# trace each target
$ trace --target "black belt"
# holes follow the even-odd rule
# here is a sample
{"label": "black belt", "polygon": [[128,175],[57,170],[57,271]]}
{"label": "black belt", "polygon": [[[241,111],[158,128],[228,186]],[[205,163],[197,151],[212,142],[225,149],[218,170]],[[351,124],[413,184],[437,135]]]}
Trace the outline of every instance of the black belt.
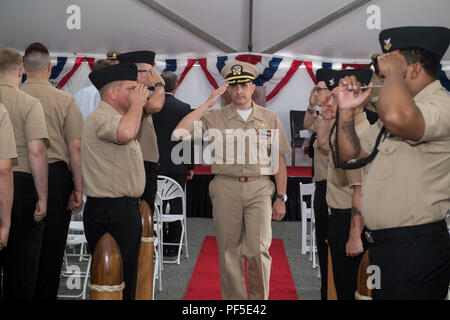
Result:
{"label": "black belt", "polygon": [[329,215],[340,214],[351,214],[351,210],[350,208],[348,209],[338,209],[330,208],[329,206],[328,211]]}
{"label": "black belt", "polygon": [[138,206],[139,204],[139,198],[126,197],[114,198],[101,198],[91,197],[87,196],[87,201],[95,205],[115,205],[122,206],[126,205],[131,206]]}
{"label": "black belt", "polygon": [[413,238],[418,236],[430,234],[438,232],[448,232],[447,225],[445,219],[436,222],[419,225],[393,228],[377,230],[367,230],[365,233],[367,241],[371,243],[375,242],[379,242],[397,239],[406,238]]}

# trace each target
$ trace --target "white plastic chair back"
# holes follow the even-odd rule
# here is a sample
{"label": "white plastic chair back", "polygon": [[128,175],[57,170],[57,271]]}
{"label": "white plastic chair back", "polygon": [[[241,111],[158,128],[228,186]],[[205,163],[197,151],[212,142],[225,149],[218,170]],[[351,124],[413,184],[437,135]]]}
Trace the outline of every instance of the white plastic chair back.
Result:
{"label": "white plastic chair back", "polygon": [[[180,242],[179,244],[169,243],[173,245],[179,245],[178,256],[176,260],[172,261],[167,261],[163,259],[163,255],[160,255],[161,267],[163,271],[162,263],[180,263],[181,251],[182,247],[185,246],[186,253],[186,257],[189,257],[188,250],[187,230],[186,201],[184,188],[182,188],[178,182],[171,178],[166,176],[158,175],[157,186],[157,191],[154,204],[159,206],[159,214],[155,216],[157,220],[159,229],[163,231],[163,222],[169,222],[180,221],[182,228]],[[166,212],[168,213],[164,213],[163,208],[164,201],[175,199],[176,198],[181,198],[182,204],[182,212],[172,214],[168,214],[170,206]],[[163,236],[163,232],[160,232],[161,248],[165,244],[170,244],[164,242]],[[166,206],[169,206],[168,202]]]}
{"label": "white plastic chair back", "polygon": [[[301,224],[302,226],[301,235],[302,242],[301,246],[302,250],[302,254],[306,254],[307,252],[311,252],[312,244],[312,232],[313,226],[308,232],[308,219],[313,225],[314,208],[313,209],[315,187],[315,183],[307,183],[309,184],[300,183],[300,192],[301,214]],[[308,208],[305,197],[310,195],[311,199],[311,204]]]}

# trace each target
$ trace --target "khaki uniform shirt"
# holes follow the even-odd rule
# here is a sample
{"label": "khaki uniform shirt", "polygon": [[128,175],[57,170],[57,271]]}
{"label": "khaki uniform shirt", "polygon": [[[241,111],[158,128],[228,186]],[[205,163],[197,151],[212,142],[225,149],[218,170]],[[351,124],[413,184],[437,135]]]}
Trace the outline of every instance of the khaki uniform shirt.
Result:
{"label": "khaki uniform shirt", "polygon": [[[326,200],[330,208],[339,209],[347,209],[352,207],[353,190],[352,186],[362,185],[365,167],[356,169],[346,170],[334,167],[331,151],[329,153],[329,158],[327,174],[327,187]],[[355,116],[355,130],[358,136],[359,136],[371,126],[367,119],[365,111]]]}
{"label": "khaki uniform shirt", "polygon": [[102,198],[135,197],[136,198],[141,196],[144,190],[145,184],[145,173],[142,155],[139,144],[135,138],[127,144],[119,144],[117,140],[117,129],[122,116],[119,112],[106,102],[101,101],[98,107],[90,114],[86,120],[82,136],[81,153],[81,162],[83,175],[84,189],[84,193],[88,196]]}
{"label": "khaki uniform shirt", "polygon": [[[290,152],[290,147],[283,127],[276,113],[258,105],[253,102],[253,111],[245,122],[232,104],[230,104],[220,109],[210,110],[201,118],[203,131],[208,130],[208,134],[211,138],[211,142],[207,147],[219,146],[223,146],[222,152],[217,148],[212,148],[213,163],[211,167],[212,173],[222,175],[233,177],[255,177],[263,175],[275,175],[278,169],[274,163],[272,170],[270,167],[270,157],[275,158],[278,164],[279,156]],[[247,140],[244,145],[243,139]],[[235,131],[240,128],[242,131]],[[277,129],[278,135],[274,129]],[[273,151],[274,155],[270,156]]]}
{"label": "khaki uniform shirt", "polygon": [[16,159],[17,157],[16,147],[13,130],[8,113],[4,105],[0,103],[0,160],[11,159]]}
{"label": "khaki uniform shirt", "polygon": [[[408,141],[388,134],[378,147],[379,152],[373,161],[367,165],[367,177],[362,187],[361,210],[365,225],[372,230],[425,224],[443,219],[450,204],[450,97],[445,93],[438,79],[425,88],[414,97],[414,101],[422,113],[425,121],[425,130],[422,139],[418,142]],[[361,145],[366,152],[371,152],[374,146],[376,138],[383,124],[379,119],[361,138]]]}
{"label": "khaki uniform shirt", "polygon": [[[317,139],[313,142],[314,154],[314,167],[315,181],[317,182],[327,180],[327,173],[329,157],[329,152],[325,151],[326,150],[319,149],[319,145]],[[322,116],[317,116],[314,121],[313,126],[313,131],[317,133],[318,129]]]}
{"label": "khaki uniform shirt", "polygon": [[52,163],[63,160],[66,164],[70,164],[70,158],[68,144],[72,141],[81,138],[84,120],[79,107],[75,101],[74,97],[60,90],[53,87],[47,80],[35,78],[29,78],[20,87],[23,91],[36,98],[41,102],[44,112],[50,141],[50,145],[47,151],[48,155],[48,163]]}
{"label": "khaki uniform shirt", "polygon": [[3,103],[8,112],[13,128],[17,152],[18,164],[13,167],[13,171],[17,171],[31,173],[28,162],[28,152],[27,143],[34,140],[43,138],[48,147],[48,134],[45,119],[44,111],[39,100],[25,93],[12,83],[6,80],[0,79],[0,102]]}
{"label": "khaki uniform shirt", "polygon": [[153,121],[151,115],[144,115],[142,119],[139,131],[137,137],[142,153],[144,161],[152,162],[157,163],[159,160],[159,152],[157,143],[157,139]]}

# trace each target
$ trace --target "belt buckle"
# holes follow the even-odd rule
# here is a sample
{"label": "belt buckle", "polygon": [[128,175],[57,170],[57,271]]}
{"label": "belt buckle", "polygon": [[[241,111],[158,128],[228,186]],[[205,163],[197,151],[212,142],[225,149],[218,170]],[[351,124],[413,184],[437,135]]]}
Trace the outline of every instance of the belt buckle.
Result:
{"label": "belt buckle", "polygon": [[326,208],[328,209],[328,215],[331,216],[332,215],[330,207]]}
{"label": "belt buckle", "polygon": [[239,182],[248,182],[248,177],[239,177]]}
{"label": "belt buckle", "polygon": [[371,232],[367,231],[365,231],[365,235],[366,239],[369,243],[374,243],[373,236],[372,238]]}

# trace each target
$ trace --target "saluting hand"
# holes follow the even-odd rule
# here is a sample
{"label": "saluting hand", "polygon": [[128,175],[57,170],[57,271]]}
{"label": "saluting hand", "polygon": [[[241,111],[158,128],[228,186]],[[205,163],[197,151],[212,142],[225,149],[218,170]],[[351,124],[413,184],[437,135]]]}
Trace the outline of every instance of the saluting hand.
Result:
{"label": "saluting hand", "polygon": [[161,82],[165,84],[165,82],[158,72],[154,71],[156,70],[152,68],[154,67],[150,67],[150,79],[151,85],[153,88],[155,84],[159,82]]}
{"label": "saluting hand", "polygon": [[378,61],[379,77],[384,78],[395,73],[400,74],[403,78],[406,76],[406,72],[407,64],[405,58],[401,54],[397,53],[386,53],[388,54],[383,54],[378,57]]}
{"label": "saluting hand", "polygon": [[133,105],[137,105],[142,107],[146,104],[148,95],[148,91],[147,87],[143,84],[139,83],[138,82],[135,88],[129,95],[129,100],[130,106]]}
{"label": "saluting hand", "polygon": [[352,110],[359,107],[367,99],[368,99],[371,93],[371,89],[367,89],[365,92],[360,89],[361,85],[357,80],[355,76],[347,76],[339,81],[338,93],[337,94],[338,104],[339,110]]}
{"label": "saluting hand", "polygon": [[36,208],[34,212],[34,220],[37,222],[41,221],[46,215],[47,209],[47,200],[38,200],[36,203]]}
{"label": "saluting hand", "polygon": [[312,108],[316,107],[318,103],[318,89],[319,87],[317,85],[312,88],[309,98],[309,106]]}
{"label": "saluting hand", "polygon": [[228,87],[228,83],[225,83],[225,84],[214,90],[210,95],[207,101],[207,104],[208,102],[210,108],[214,106],[216,103],[219,97],[225,92]]}

